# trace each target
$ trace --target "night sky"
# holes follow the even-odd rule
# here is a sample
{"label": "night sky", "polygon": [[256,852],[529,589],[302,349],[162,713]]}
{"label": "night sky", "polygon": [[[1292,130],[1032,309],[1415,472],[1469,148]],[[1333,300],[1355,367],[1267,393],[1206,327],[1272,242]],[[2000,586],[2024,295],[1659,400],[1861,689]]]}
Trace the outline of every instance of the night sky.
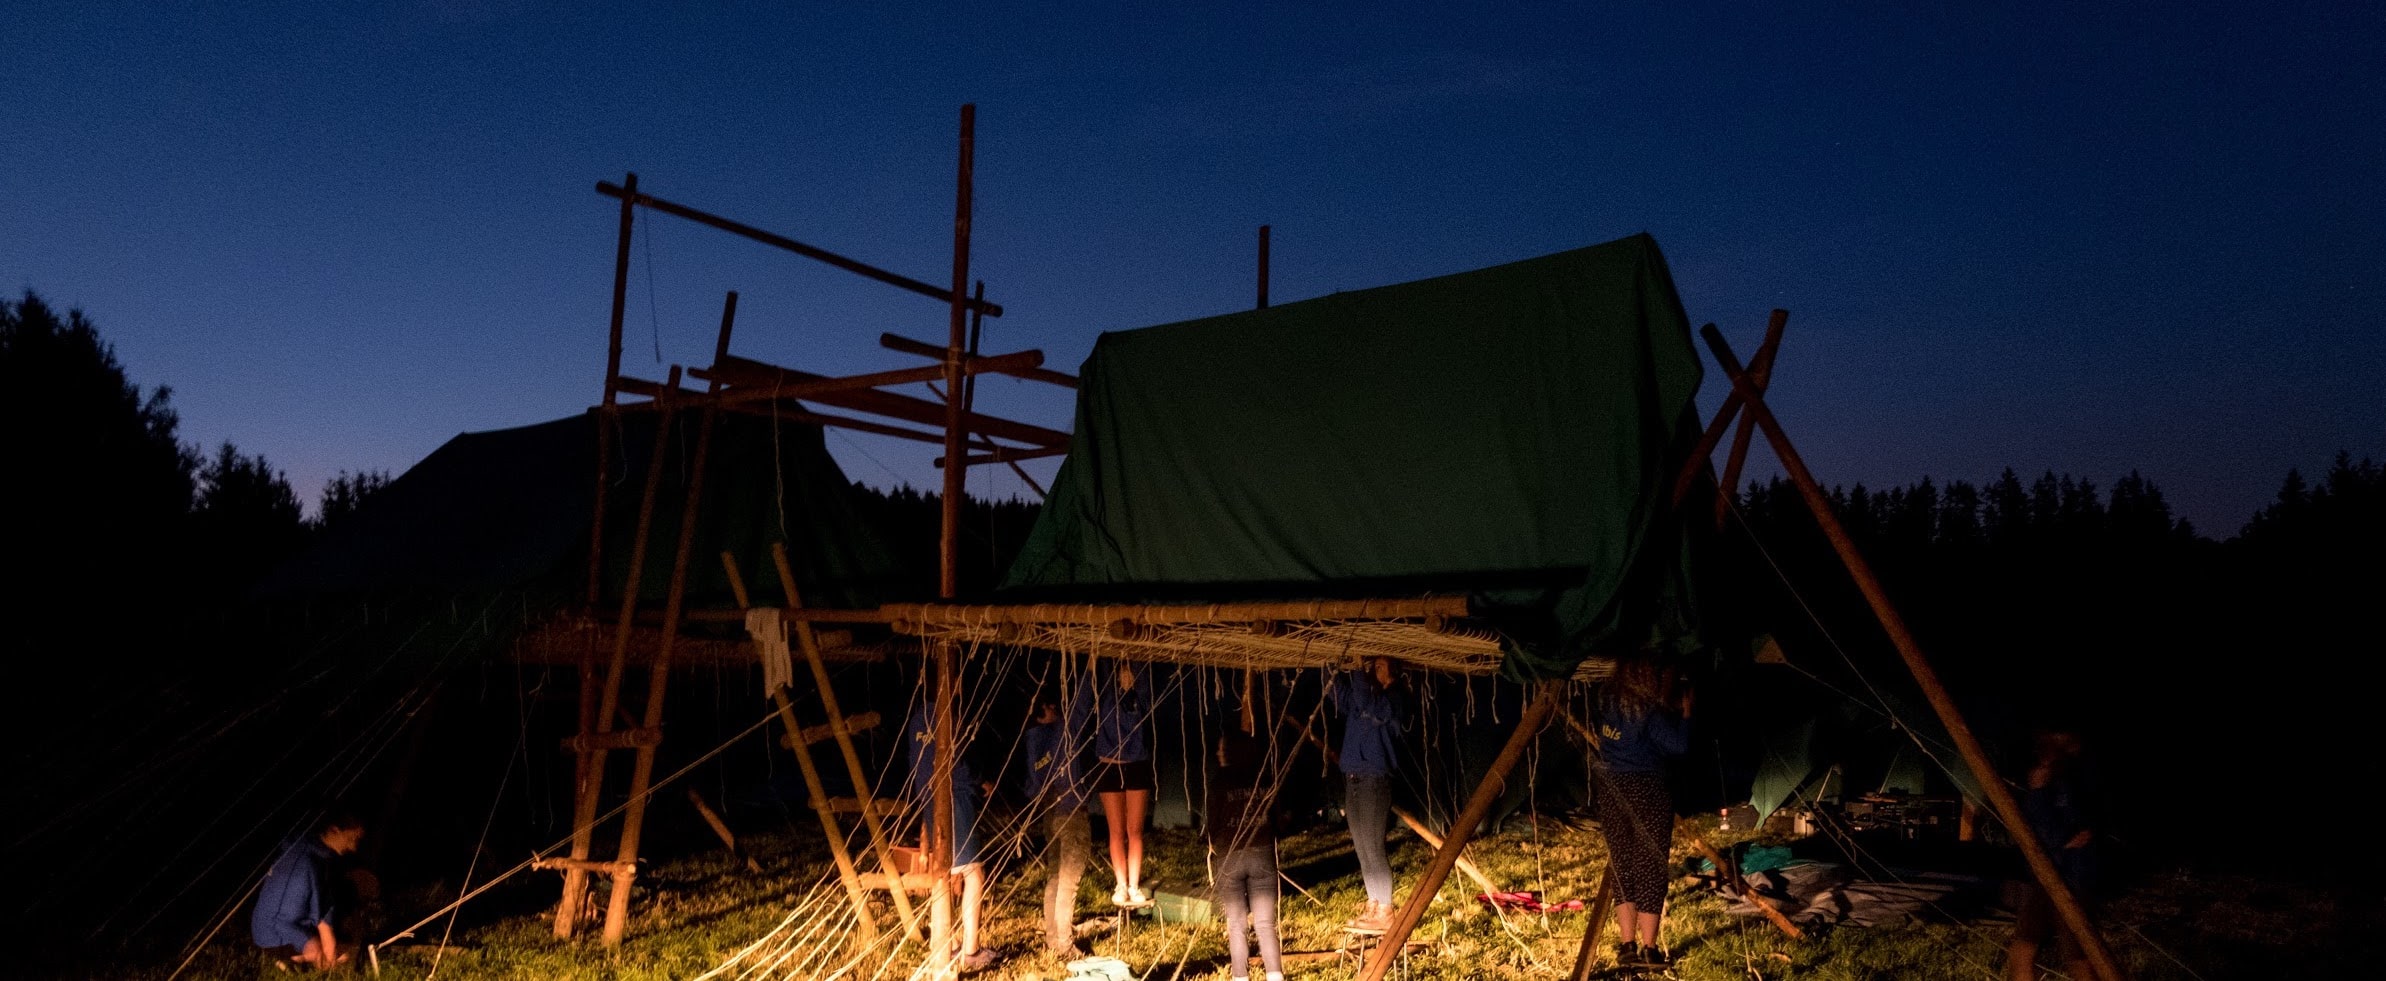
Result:
{"label": "night sky", "polygon": [[[456,433],[532,423],[581,411],[600,396],[617,206],[591,188],[636,170],[646,190],[936,283],[948,282],[958,106],[978,104],[974,272],[1010,313],[987,326],[988,351],[1043,348],[1050,365],[1072,371],[1098,334],[1251,306],[1256,226],[1273,224],[1276,302],[1450,273],[1650,231],[1665,248],[1693,323],[1719,322],[1746,354],[1773,306],[1793,311],[1773,402],[1825,481],[1882,484],[2068,470],[2100,484],[2139,468],[2206,534],[2232,535],[2292,466],[2319,469],[2339,450],[2386,456],[2386,7],[2156,4],[1765,5],[1563,4],[1472,14],[1450,4],[1045,6],[451,2],[372,4],[18,3],[0,9],[0,283],[93,316],[139,383],[172,385],[187,439],[265,453],[308,500],[336,470],[404,469]],[[944,306],[667,216],[654,216],[634,247],[624,370],[647,377],[707,361],[724,290],[741,291],[737,353],[832,374],[922,363],[876,347],[882,330],[941,340]],[[934,447],[847,432],[828,441],[852,477],[932,488]],[[1066,428],[1064,391],[989,377],[979,391],[987,410]],[[1007,469],[980,468],[975,493],[1021,493]]]}

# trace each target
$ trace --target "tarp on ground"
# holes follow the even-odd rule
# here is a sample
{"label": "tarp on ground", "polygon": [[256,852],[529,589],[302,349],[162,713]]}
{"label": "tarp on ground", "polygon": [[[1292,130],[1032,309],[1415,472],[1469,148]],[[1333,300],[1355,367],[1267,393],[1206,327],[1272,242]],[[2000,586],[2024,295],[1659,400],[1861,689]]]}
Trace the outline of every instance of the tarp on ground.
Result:
{"label": "tarp on ground", "polygon": [[[359,512],[269,578],[259,591],[269,596],[473,593],[515,588],[575,600],[584,594],[602,413],[594,412],[528,426],[458,435],[375,494]],[[778,602],[778,582],[769,544],[785,540],[808,606],[858,606],[918,597],[906,585],[914,580],[855,504],[855,490],[827,451],[819,427],[725,412],[716,419],[689,566],[688,599],[693,606],[727,606],[733,601],[718,554],[731,550],[758,602]],[[660,414],[647,411],[616,414],[606,505],[605,593],[615,603],[626,580],[648,461],[653,455]],[[666,596],[701,414],[676,413],[639,586],[642,600],[660,602]]]}
{"label": "tarp on ground", "polygon": [[1655,241],[1646,234],[1506,265],[1213,318],[1104,334],[1083,366],[1071,451],[1005,588],[1015,597],[1155,602],[1470,592],[1513,641],[1505,665],[1512,677],[1552,676],[1593,653],[1686,643],[1693,633],[1684,532],[1665,501],[1675,472],[1698,434],[1693,399],[1702,371],[1670,273]]}

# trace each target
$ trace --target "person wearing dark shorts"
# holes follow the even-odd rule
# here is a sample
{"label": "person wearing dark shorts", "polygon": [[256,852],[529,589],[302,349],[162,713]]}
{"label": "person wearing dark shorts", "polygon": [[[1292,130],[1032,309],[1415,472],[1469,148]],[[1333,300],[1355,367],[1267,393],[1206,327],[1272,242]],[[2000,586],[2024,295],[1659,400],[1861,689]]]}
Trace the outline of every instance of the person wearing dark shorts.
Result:
{"label": "person wearing dark shorts", "polygon": [[1614,675],[1603,684],[1598,701],[1596,758],[1593,765],[1601,830],[1608,848],[1609,874],[1616,885],[1619,942],[1614,952],[1618,964],[1662,964],[1671,960],[1658,942],[1669,877],[1667,871],[1674,816],[1666,775],[1667,761],[1687,750],[1691,698],[1687,690],[1670,692],[1672,675],[1660,662],[1645,657],[1621,660]]}
{"label": "person wearing dark shorts", "polygon": [[1118,906],[1144,906],[1151,901],[1140,886],[1144,852],[1144,823],[1155,784],[1146,730],[1151,710],[1145,677],[1135,665],[1115,662],[1106,683],[1097,668],[1095,682],[1079,686],[1071,711],[1072,716],[1093,718],[1095,763],[1093,783],[1105,815],[1114,880],[1113,901]]}
{"label": "person wearing dark shorts", "polygon": [[1093,789],[1097,794],[1120,793],[1135,791],[1150,793],[1157,787],[1153,761],[1119,762],[1105,760],[1097,763],[1094,769]]}

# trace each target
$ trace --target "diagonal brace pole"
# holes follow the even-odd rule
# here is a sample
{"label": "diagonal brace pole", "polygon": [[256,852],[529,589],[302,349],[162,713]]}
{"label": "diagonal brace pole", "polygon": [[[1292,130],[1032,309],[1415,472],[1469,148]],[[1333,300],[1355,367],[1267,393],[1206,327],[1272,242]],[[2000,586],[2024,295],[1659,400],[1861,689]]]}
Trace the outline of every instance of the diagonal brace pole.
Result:
{"label": "diagonal brace pole", "polygon": [[1709,324],[1700,333],[1733,385],[1734,392],[1766,436],[1777,457],[1850,574],[1969,767],[1999,818],[2013,831],[2031,873],[2051,899],[2066,929],[2079,940],[2099,981],[2123,981],[2123,974],[2075,895],[2064,882],[2043,845],[2030,833],[2016,797],[1991,768],[1985,751],[1873,571],[1835,515],[1828,500],[1719,331]]}

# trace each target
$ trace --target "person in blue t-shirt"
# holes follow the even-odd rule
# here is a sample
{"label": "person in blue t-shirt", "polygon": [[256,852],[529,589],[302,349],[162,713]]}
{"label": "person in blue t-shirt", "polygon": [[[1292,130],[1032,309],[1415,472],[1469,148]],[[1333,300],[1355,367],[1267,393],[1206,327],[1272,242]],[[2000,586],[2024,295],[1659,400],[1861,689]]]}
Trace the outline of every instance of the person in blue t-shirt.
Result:
{"label": "person in blue t-shirt", "polygon": [[1668,760],[1687,752],[1692,696],[1686,686],[1676,686],[1674,672],[1653,657],[1624,658],[1598,692],[1594,773],[1601,832],[1607,843],[1610,873],[1616,885],[1619,941],[1614,954],[1619,964],[1663,964],[1669,960],[1658,940],[1669,877],[1666,872],[1675,815],[1667,779]]}
{"label": "person in blue t-shirt", "polygon": [[1053,868],[1044,890],[1044,925],[1048,952],[1067,961],[1084,955],[1076,945],[1073,918],[1078,885],[1092,858],[1090,820],[1086,810],[1083,769],[1078,750],[1088,720],[1064,716],[1059,699],[1048,692],[1038,694],[1034,724],[1025,732],[1027,816],[1039,824],[1053,856]]}
{"label": "person in blue t-shirt", "polygon": [[1344,808],[1367,898],[1362,912],[1344,927],[1353,933],[1380,934],[1388,930],[1393,913],[1394,881],[1386,846],[1391,808],[1391,775],[1399,765],[1399,741],[1408,711],[1406,695],[1389,657],[1373,657],[1362,667],[1337,674],[1328,691],[1344,718],[1339,764],[1345,775]]}
{"label": "person in blue t-shirt", "polygon": [[[961,877],[959,945],[956,954],[962,971],[973,971],[991,964],[994,951],[978,946],[979,921],[986,879],[976,826],[978,781],[964,754],[955,748],[952,777],[953,851],[950,873]],[[923,697],[915,704],[906,722],[905,739],[911,765],[906,781],[907,794],[921,809],[923,820],[921,839],[924,852],[932,835],[938,802],[933,794],[934,746],[934,708],[932,700]]]}
{"label": "person in blue t-shirt", "polygon": [[1151,903],[1140,884],[1144,853],[1144,825],[1156,780],[1145,730],[1152,710],[1143,671],[1131,664],[1116,661],[1107,683],[1100,680],[1080,685],[1071,709],[1072,717],[1093,719],[1093,749],[1097,760],[1092,784],[1098,795],[1108,827],[1109,853],[1115,878],[1112,901],[1119,906],[1140,907]]}
{"label": "person in blue t-shirt", "polygon": [[345,812],[336,812],[319,824],[315,833],[290,845],[272,865],[259,889],[251,920],[252,940],[276,959],[323,970],[346,960],[348,955],[340,951],[332,924],[334,912],[326,889],[325,875],[337,857],[355,853],[365,831],[361,820]]}

